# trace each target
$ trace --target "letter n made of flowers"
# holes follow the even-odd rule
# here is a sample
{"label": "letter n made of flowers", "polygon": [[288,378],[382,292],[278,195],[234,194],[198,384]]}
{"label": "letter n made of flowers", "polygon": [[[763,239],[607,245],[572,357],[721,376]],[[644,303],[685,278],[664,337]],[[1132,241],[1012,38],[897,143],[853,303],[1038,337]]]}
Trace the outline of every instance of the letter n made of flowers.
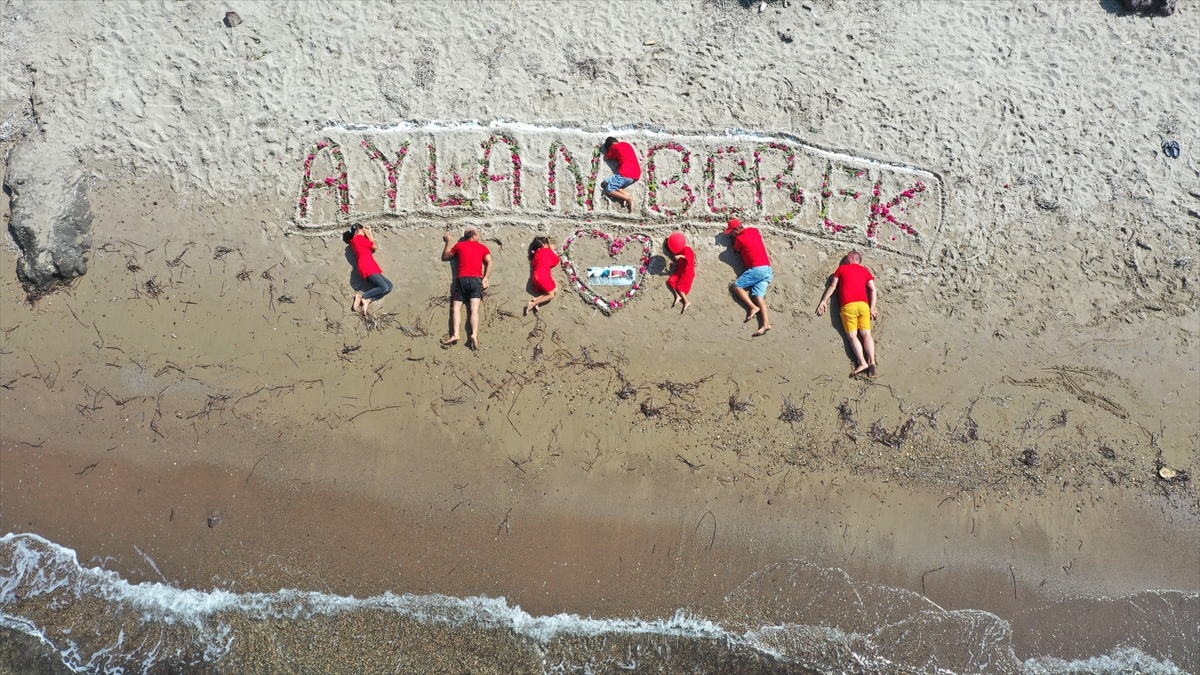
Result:
{"label": "letter n made of flowers", "polygon": [[[335,196],[341,213],[348,214],[350,209],[350,198],[347,174],[344,156],[339,145],[327,139],[318,142],[312,147],[306,157],[303,167],[304,172],[299,203],[299,214],[301,218],[308,217],[310,200],[316,197],[314,190],[323,189]],[[314,179],[312,173],[314,160],[323,150],[329,150],[335,165],[334,174]]]}
{"label": "letter n made of flowers", "polygon": [[[519,145],[515,139],[506,134],[499,133],[492,136],[481,144],[484,153],[480,163],[480,201],[489,201],[489,183],[512,179],[512,206],[520,206],[522,197],[521,177],[522,169]],[[511,175],[499,174],[492,174],[490,166],[493,148],[499,143],[508,144],[512,170]]]}
{"label": "letter n made of flowers", "polygon": [[390,162],[384,153],[373,144],[365,140],[361,142],[368,155],[373,160],[379,160],[382,164],[386,173],[387,184],[386,193],[388,200],[388,205],[391,210],[396,210],[396,205],[399,175],[405,158],[409,150],[410,142],[405,140],[397,152],[395,162]]}

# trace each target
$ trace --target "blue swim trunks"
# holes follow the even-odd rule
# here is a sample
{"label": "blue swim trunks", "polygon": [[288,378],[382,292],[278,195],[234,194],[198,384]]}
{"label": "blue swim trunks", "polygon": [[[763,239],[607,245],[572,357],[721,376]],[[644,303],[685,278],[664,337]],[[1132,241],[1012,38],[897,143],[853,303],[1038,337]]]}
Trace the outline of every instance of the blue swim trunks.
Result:
{"label": "blue swim trunks", "polygon": [[739,276],[735,282],[736,286],[743,289],[749,289],[751,295],[759,297],[764,296],[773,278],[773,271],[771,266],[761,266],[748,269]]}
{"label": "blue swim trunks", "polygon": [[625,177],[618,174],[611,177],[606,181],[605,190],[608,192],[614,192],[622,189],[634,183],[635,179]]}

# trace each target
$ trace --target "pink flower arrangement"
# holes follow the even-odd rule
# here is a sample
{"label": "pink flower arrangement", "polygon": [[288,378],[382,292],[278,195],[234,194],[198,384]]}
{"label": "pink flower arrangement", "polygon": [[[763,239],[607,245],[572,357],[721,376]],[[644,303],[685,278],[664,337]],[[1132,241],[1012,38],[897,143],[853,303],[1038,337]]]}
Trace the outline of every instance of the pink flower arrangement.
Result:
{"label": "pink flower arrangement", "polygon": [[[585,183],[581,172],[568,149],[559,141],[554,141],[550,147],[548,163],[548,189],[549,203],[552,207],[557,205],[556,161],[560,154],[575,182],[576,201],[581,206],[586,206],[590,209],[590,198],[585,200],[588,194],[585,190]],[[596,172],[593,172],[592,178],[594,182]]]}
{"label": "pink flower arrangement", "polygon": [[379,160],[384,166],[388,183],[386,191],[389,207],[394,211],[396,207],[399,174],[410,145],[410,141],[404,141],[397,153],[395,163],[389,162],[386,156],[373,144],[363,139],[362,144],[370,158]]}
{"label": "pink flower arrangement", "polygon": [[[339,145],[328,140],[318,142],[310,151],[303,165],[304,173],[299,201],[299,214],[301,218],[308,217],[309,197],[312,190],[322,184],[337,196],[339,203],[339,211],[348,215],[350,208],[349,188],[344,156]],[[314,181],[312,177],[312,165],[317,155],[323,150],[328,148],[335,162],[335,169],[336,177],[326,177],[319,183]]]}
{"label": "pink flower arrangement", "polygon": [[782,143],[772,142],[757,147],[753,152],[755,168],[755,194],[756,206],[761,211],[763,207],[763,177],[761,171],[762,154],[770,150],[775,150],[785,153],[787,164],[782,172],[775,175],[772,182],[778,190],[787,190],[789,199],[797,206],[787,213],[768,217],[768,222],[780,223],[793,219],[800,211],[804,203],[804,190],[794,181],[795,175],[795,165],[797,156],[794,148]]}
{"label": "pink flower arrangement", "polygon": [[[480,201],[487,201],[489,197],[489,186],[491,182],[497,182],[511,178],[513,186],[512,191],[512,206],[520,206],[522,197],[521,178],[522,168],[520,154],[520,147],[516,140],[508,134],[499,133],[492,136],[481,144],[484,153],[480,163]],[[509,146],[512,165],[512,175],[490,174],[490,164],[493,147],[498,143],[504,143]]]}
{"label": "pink flower arrangement", "polygon": [[[893,224],[904,233],[913,236],[919,236],[918,231],[908,223],[900,221],[892,214],[891,209],[898,207],[902,200],[912,200],[918,194],[925,191],[928,187],[921,181],[917,181],[913,187],[902,191],[900,194],[885,203],[881,197],[882,177],[874,184],[870,216],[867,231],[867,238],[877,244],[879,227],[881,223],[885,221]],[[901,212],[907,209],[901,206]]]}
{"label": "pink flower arrangement", "polygon": [[[845,225],[835,222],[828,217],[830,200],[835,193],[830,187],[832,172],[832,164],[828,164],[822,179],[821,195],[822,199],[819,217],[821,223],[830,234],[836,234],[841,232],[845,229]],[[858,191],[847,189],[839,189],[836,194],[840,196],[846,196],[856,200],[862,195]]]}
{"label": "pink flower arrangement", "polygon": [[[429,188],[428,196],[434,206],[441,207],[470,206],[471,200],[459,195],[450,196],[443,198],[438,196],[438,185],[437,162],[436,145],[431,140],[427,145],[429,155],[428,164],[426,171]],[[458,186],[462,184],[461,177],[456,173],[454,177]]]}
{"label": "pink flower arrangement", "polygon": [[[695,201],[696,197],[691,187],[685,183],[681,183],[683,175],[690,173],[691,167],[691,152],[678,143],[674,142],[668,142],[653,146],[646,152],[648,204],[651,209],[664,214],[668,217],[672,217],[686,213]],[[666,179],[659,179],[657,175],[657,168],[654,156],[659,150],[669,150],[680,153],[682,165],[681,173]],[[677,212],[673,210],[664,208],[658,203],[659,190],[678,183],[684,194],[681,199],[681,208]]]}
{"label": "pink flower arrangement", "polygon": [[[571,281],[587,302],[594,305],[607,315],[616,310],[624,307],[642,286],[640,280],[647,272],[652,258],[652,240],[648,235],[637,233],[621,236],[613,235],[597,229],[580,229],[564,241],[561,253],[561,265]],[[615,257],[621,253],[629,242],[638,240],[642,245],[642,255],[636,279],[628,291],[618,300],[608,300],[587,285],[578,273],[574,263],[570,257],[570,250],[573,243],[579,239],[584,237],[601,239],[607,243],[610,257]]]}
{"label": "pink flower arrangement", "polygon": [[[704,176],[707,192],[707,201],[710,211],[714,214],[726,216],[740,214],[745,210],[738,206],[729,206],[717,207],[715,201],[724,195],[716,191],[716,172],[715,165],[717,156],[736,153],[740,152],[735,146],[729,146],[724,148],[719,148],[707,158]],[[744,173],[736,175],[732,172],[722,178],[731,189],[734,181],[745,181],[749,180]],[[743,171],[746,167],[746,160],[738,160],[738,165]]]}
{"label": "pink flower arrangement", "polygon": [[594,149],[590,167],[590,173],[588,177],[586,192],[586,205],[588,211],[593,211],[595,206],[594,199],[602,152],[602,145],[598,144]]}

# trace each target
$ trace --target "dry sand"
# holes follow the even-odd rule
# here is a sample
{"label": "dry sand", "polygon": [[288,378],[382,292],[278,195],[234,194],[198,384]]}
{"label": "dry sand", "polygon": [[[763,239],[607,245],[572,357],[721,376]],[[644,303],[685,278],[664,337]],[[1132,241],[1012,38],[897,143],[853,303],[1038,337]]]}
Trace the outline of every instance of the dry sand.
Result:
{"label": "dry sand", "polygon": [[[1124,16],[1109,3],[795,2],[760,13],[733,3],[559,3],[518,1],[381,4],[247,4],[234,30],[202,3],[6,3],[0,23],[2,71],[5,148],[32,133],[50,158],[75,160],[92,175],[95,247],[86,277],[31,304],[15,275],[15,250],[0,256],[0,528],[36,532],[134,580],[166,580],[185,587],[504,595],[534,613],[665,616],[681,606],[711,607],[755,571],[787,557],[845,569],[857,578],[921,591],[943,606],[986,609],[1013,620],[1021,609],[1066,597],[1200,589],[1200,541],[1194,484],[1159,480],[1162,465],[1194,473],[1200,439],[1196,262],[1200,249],[1196,158],[1199,3],[1187,2],[1168,20]],[[809,208],[793,223],[762,223],[774,261],[773,332],[754,341],[726,287],[737,271],[701,190],[702,150],[746,142],[743,130],[789,140],[818,168],[828,160],[877,175],[931,176],[913,241],[887,230],[875,248],[863,237],[867,200],[844,200],[833,215],[855,226],[833,236],[819,225],[820,173],[805,172]],[[538,319],[519,316],[528,297],[525,246],[535,230],[562,241],[587,220],[611,232],[686,230],[697,252],[699,273],[687,315],[671,312],[663,275],[610,317],[583,302],[557,270],[562,292]],[[654,133],[678,133],[691,150],[699,200],[676,220],[647,209],[644,180],[632,219],[607,206],[547,208],[545,147],[562,135],[585,166],[593,143],[618,128],[645,150]],[[878,381],[851,379],[837,323],[812,311],[840,254],[861,247],[882,288]],[[479,223],[497,261],[478,350],[440,348],[450,268],[439,260],[442,228]],[[526,202],[513,205],[510,178],[492,183],[492,201],[456,211],[432,207],[422,191],[427,139],[438,137],[442,180],[459,164],[476,198],[478,141],[506,128],[522,138]],[[397,284],[370,326],[349,312],[353,276],[336,230],[353,218],[376,224],[383,270]],[[324,138],[343,146],[351,179],[349,216],[323,191],[303,218],[298,207],[306,154]],[[413,155],[394,212],[360,142],[395,148],[410,138]],[[1159,134],[1182,141],[1180,159],[1163,157]],[[597,242],[580,243],[580,261],[605,259]],[[429,129],[451,121],[481,121],[483,128]],[[754,205],[731,186],[727,204]],[[333,168],[322,150],[315,174]]]}

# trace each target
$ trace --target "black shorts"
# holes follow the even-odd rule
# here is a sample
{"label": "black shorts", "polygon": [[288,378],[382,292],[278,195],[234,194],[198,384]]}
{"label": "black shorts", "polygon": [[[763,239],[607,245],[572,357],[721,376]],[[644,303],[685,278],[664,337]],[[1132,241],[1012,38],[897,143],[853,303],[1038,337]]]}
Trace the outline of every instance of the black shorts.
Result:
{"label": "black shorts", "polygon": [[452,300],[457,301],[464,302],[471,299],[482,299],[484,291],[482,277],[458,277],[454,282],[452,286]]}

